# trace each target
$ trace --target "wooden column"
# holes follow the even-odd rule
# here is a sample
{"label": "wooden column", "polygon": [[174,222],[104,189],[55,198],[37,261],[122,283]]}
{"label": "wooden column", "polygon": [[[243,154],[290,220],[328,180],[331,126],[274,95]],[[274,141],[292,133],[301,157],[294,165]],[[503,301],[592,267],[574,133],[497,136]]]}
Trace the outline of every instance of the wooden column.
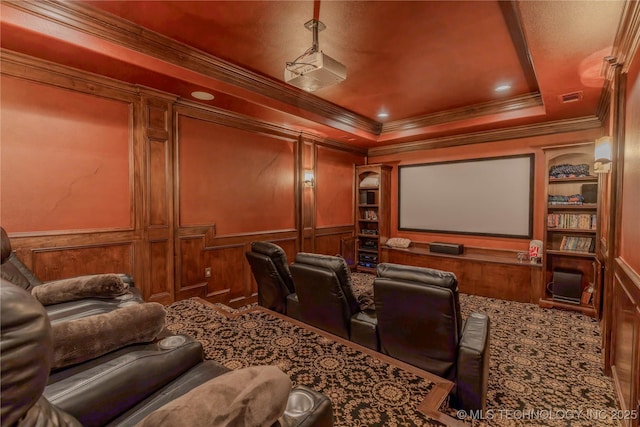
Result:
{"label": "wooden column", "polygon": [[173,166],[173,146],[172,105],[176,98],[146,89],[142,91],[142,121],[140,128],[144,145],[144,153],[139,162],[144,177],[142,195],[135,198],[142,203],[143,209],[142,221],[144,254],[143,259],[147,260],[143,268],[146,285],[144,289],[145,300],[169,304],[174,301],[174,254]]}

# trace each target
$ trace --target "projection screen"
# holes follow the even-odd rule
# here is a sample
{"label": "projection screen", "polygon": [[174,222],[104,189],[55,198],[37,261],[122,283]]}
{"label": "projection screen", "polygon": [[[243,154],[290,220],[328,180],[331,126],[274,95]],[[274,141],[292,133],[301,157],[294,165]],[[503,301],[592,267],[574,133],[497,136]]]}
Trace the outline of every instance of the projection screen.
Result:
{"label": "projection screen", "polygon": [[519,238],[532,238],[532,232],[534,165],[534,154],[435,163],[399,166],[399,200],[398,207],[399,229],[407,231],[423,231],[443,233],[469,234]]}

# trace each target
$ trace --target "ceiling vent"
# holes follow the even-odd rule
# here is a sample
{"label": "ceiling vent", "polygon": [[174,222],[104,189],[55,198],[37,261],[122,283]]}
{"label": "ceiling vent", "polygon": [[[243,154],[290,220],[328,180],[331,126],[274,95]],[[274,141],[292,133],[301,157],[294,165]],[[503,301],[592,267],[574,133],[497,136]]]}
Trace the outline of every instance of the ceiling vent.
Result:
{"label": "ceiling vent", "polygon": [[565,94],[559,96],[560,101],[563,103],[567,103],[576,102],[582,100],[583,96],[583,92],[581,91],[576,91],[578,92],[573,92]]}
{"label": "ceiling vent", "polygon": [[285,82],[309,92],[339,83],[346,79],[346,66],[328,56],[319,50],[318,32],[323,30],[327,27],[321,22],[313,19],[305,23],[305,27],[313,33],[313,45],[295,60],[286,63],[284,74]]}

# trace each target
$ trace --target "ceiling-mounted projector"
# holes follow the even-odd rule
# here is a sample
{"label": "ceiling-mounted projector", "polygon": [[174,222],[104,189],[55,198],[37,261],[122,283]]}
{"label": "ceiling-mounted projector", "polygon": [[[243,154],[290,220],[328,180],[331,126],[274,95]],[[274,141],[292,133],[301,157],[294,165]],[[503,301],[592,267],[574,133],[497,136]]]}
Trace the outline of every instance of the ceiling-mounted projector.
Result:
{"label": "ceiling-mounted projector", "polygon": [[309,92],[339,83],[346,79],[346,66],[330,57],[319,50],[318,36],[318,32],[323,30],[327,27],[321,22],[313,19],[304,24],[306,28],[313,32],[313,46],[293,61],[286,63],[284,74],[285,82]]}
{"label": "ceiling-mounted projector", "polygon": [[290,84],[306,91],[311,92],[321,88],[339,83],[346,79],[346,66],[342,64],[320,51],[309,54],[310,55],[304,57],[303,61],[292,65],[285,68],[285,81]]}

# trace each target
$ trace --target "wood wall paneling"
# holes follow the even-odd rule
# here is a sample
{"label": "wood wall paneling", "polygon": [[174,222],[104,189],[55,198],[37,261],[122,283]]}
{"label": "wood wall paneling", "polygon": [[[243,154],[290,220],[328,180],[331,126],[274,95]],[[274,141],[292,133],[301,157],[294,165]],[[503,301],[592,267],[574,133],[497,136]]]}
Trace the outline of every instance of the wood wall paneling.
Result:
{"label": "wood wall paneling", "polygon": [[174,237],[173,216],[174,206],[173,193],[173,147],[172,116],[174,97],[146,89],[142,89],[143,118],[141,131],[145,143],[143,152],[138,155],[147,161],[142,162],[143,186],[144,213],[145,257],[148,261],[144,266],[144,276],[148,281],[144,294],[147,300],[169,304],[174,301]]}
{"label": "wood wall paneling", "polygon": [[207,279],[207,289],[205,298],[213,302],[233,303],[235,301],[242,301],[251,296],[252,291],[250,282],[246,282],[245,269],[245,244],[238,244],[231,246],[220,246],[207,249],[204,253],[204,267],[210,267],[212,272],[211,277]]}
{"label": "wood wall paneling", "polygon": [[[616,264],[613,288],[613,305],[615,309],[612,315],[611,358],[612,372],[617,393],[622,409],[631,410],[638,410],[637,404],[640,399],[640,293],[640,277],[623,262],[619,259]],[[626,423],[627,426],[637,425],[637,414],[635,420],[629,418]]]}
{"label": "wood wall paneling", "polygon": [[335,227],[317,228],[315,236],[315,253],[330,255],[337,255],[342,253],[342,239],[354,238],[354,233],[353,226],[343,226],[341,227]]}
{"label": "wood wall paneling", "polygon": [[490,261],[490,257],[496,260],[507,257],[503,255],[493,255],[489,254],[450,256],[438,254],[430,254],[428,250],[417,248],[409,250],[399,250],[383,248],[382,262],[387,262],[431,268],[454,273],[458,279],[460,292],[470,294],[521,302],[534,303],[538,302],[534,297],[538,295],[535,289],[537,282],[532,281],[532,276],[540,267],[524,263],[520,264],[516,262],[516,253],[511,257],[512,261],[504,259],[500,262]]}
{"label": "wood wall paneling", "polygon": [[32,263],[31,267],[36,277],[43,281],[54,280],[82,275],[104,273],[133,273],[134,245],[129,242],[124,243],[102,244],[87,244],[81,247],[54,247],[33,249],[31,257]]}

